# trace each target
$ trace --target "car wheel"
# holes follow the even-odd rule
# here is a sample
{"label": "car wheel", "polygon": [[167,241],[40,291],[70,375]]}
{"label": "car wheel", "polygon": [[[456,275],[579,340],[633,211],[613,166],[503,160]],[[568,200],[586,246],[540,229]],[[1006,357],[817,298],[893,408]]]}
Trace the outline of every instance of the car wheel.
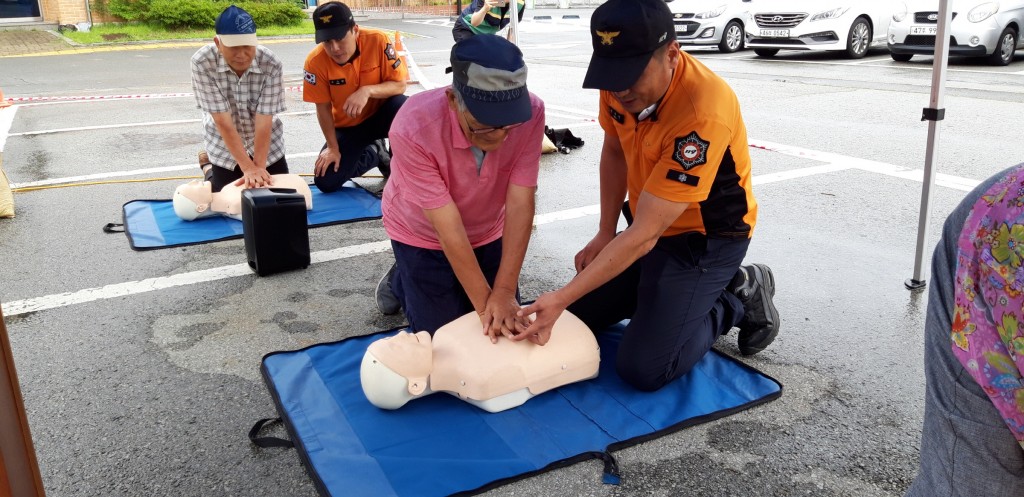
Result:
{"label": "car wheel", "polygon": [[849,31],[848,38],[847,47],[845,51],[847,57],[855,59],[864,57],[872,40],[872,35],[870,26],[867,20],[862,17],[858,17],[854,22]]}
{"label": "car wheel", "polygon": [[754,51],[757,56],[762,57],[766,57],[766,58],[775,56],[779,51],[779,49],[763,48],[755,48]]}
{"label": "car wheel", "polygon": [[743,48],[744,38],[744,29],[738,21],[730,21],[724,29],[721,41],[718,46],[721,53],[733,53]]}
{"label": "car wheel", "polygon": [[1012,27],[1006,27],[1000,35],[996,48],[988,58],[989,63],[993,65],[1004,66],[1012,62],[1016,48],[1018,34]]}
{"label": "car wheel", "polygon": [[894,53],[890,53],[891,58],[895,61],[900,62],[906,62],[910,61],[913,56],[913,54]]}

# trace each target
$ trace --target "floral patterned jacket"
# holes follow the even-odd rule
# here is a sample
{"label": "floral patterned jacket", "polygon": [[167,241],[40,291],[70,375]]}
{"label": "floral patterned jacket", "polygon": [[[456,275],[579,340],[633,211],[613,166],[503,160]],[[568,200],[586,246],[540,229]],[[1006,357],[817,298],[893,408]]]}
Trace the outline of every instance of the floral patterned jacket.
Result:
{"label": "floral patterned jacket", "polygon": [[1024,447],[1024,383],[1021,378],[1024,367],[1024,256],[1024,164],[1020,164],[992,186],[974,205],[958,240],[955,305],[951,334],[953,353],[990,398],[1018,442]]}

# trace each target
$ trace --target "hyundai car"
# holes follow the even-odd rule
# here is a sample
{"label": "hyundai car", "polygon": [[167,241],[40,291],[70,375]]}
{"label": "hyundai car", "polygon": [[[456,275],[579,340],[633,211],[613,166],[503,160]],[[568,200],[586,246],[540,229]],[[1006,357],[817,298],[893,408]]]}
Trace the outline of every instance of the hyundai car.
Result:
{"label": "hyundai car", "polygon": [[[1005,1],[952,0],[949,5],[952,11],[952,21],[949,28],[949,55],[986,57],[989,63],[995,65],[1007,65],[1012,61],[1016,50],[1022,48],[1021,29],[1024,24],[1024,0]],[[888,45],[892,59],[902,62],[908,61],[915,55],[934,55],[935,41],[938,28],[938,0],[913,0],[906,2],[898,2],[889,27]]]}
{"label": "hyundai car", "polygon": [[750,12],[751,21],[746,24],[746,47],[754,49],[757,56],[770,57],[775,55],[781,50],[821,51],[840,51],[850,58],[862,58],[872,46],[886,46],[887,31],[895,6],[891,0],[831,1],[815,0],[771,0],[752,2]]}
{"label": "hyundai car", "polygon": [[717,46],[722,53],[732,53],[744,48],[744,27],[750,0],[666,0],[672,14],[679,45],[704,46]]}

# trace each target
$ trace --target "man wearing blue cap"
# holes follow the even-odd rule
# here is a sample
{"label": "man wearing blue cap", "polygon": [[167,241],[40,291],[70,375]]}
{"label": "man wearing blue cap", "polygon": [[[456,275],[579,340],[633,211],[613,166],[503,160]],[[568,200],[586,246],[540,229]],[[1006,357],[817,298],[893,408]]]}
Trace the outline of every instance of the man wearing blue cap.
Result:
{"label": "man wearing blue cap", "polygon": [[283,136],[283,126],[276,114],[285,111],[282,63],[269,49],[257,45],[256,27],[250,13],[232,4],[216,18],[214,42],[198,50],[191,59],[192,85],[198,107],[203,110],[205,152],[200,153],[200,163],[215,192],[234,181],[248,188],[273,186],[271,175],[288,173]]}
{"label": "man wearing blue cap", "polygon": [[[600,89],[599,121],[605,133],[600,165],[601,213],[598,233],[574,259],[578,275],[561,289],[543,295],[520,313],[538,313],[535,322],[515,339],[546,341],[559,314],[567,308],[596,330],[630,318],[615,361],[618,374],[637,389],[654,390],[689,372],[718,338],[737,325],[739,351],[747,356],[761,351],[775,339],[780,321],[773,299],[775,288],[773,273],[765,264],[741,266],[756,222],[757,203],[752,193],[751,168],[746,132],[735,93],[723,80],[679,48],[670,11],[663,0],[608,0],[590,17],[594,53],[583,86]],[[630,226],[616,235],[620,207]],[[622,206],[628,192],[628,207]]]}
{"label": "man wearing blue cap", "polygon": [[403,309],[412,330],[431,332],[474,309],[480,316],[483,330],[496,340],[499,335],[511,336],[516,328],[518,304],[518,280],[533,223],[534,202],[544,124],[544,103],[526,89],[527,69],[517,46],[495,35],[478,35],[456,43],[451,52],[453,85],[413,95],[397,114],[389,136],[394,146],[393,173],[383,192],[383,219],[397,262],[377,285],[377,306],[384,315]]}

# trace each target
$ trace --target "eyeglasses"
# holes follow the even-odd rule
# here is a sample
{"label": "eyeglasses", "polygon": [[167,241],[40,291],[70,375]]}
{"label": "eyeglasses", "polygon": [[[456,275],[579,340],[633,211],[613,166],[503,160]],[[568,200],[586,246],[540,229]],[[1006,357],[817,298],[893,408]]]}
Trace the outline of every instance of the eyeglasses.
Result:
{"label": "eyeglasses", "polygon": [[479,135],[483,135],[502,130],[507,131],[518,127],[526,123],[516,123],[499,127],[494,127],[474,128],[469,122],[464,109],[460,109],[460,114],[463,114],[463,119],[465,119],[467,128],[472,134]]}

